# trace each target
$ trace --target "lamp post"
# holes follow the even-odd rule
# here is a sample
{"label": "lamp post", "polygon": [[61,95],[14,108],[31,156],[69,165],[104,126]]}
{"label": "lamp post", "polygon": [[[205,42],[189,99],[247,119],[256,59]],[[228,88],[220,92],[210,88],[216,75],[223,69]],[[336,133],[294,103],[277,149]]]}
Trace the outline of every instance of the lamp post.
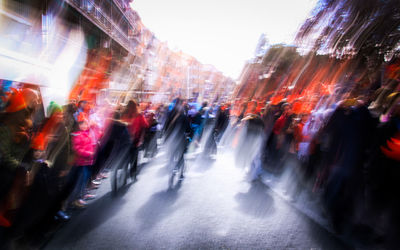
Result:
{"label": "lamp post", "polygon": [[190,66],[188,66],[187,69],[187,98],[189,101],[190,95]]}
{"label": "lamp post", "polygon": [[142,102],[143,86],[143,82],[145,80],[143,80],[144,78],[142,74],[140,74],[137,76],[140,82],[140,89],[139,102]]}

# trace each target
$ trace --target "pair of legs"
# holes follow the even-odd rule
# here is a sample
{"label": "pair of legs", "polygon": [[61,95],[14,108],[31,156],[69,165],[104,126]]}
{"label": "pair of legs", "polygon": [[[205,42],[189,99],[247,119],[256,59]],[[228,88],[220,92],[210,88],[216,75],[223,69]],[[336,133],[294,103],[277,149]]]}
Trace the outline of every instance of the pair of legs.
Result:
{"label": "pair of legs", "polygon": [[88,183],[90,179],[91,171],[91,166],[85,165],[87,166],[74,166],[71,170],[68,178],[70,183],[69,184],[73,189],[68,200],[73,201],[77,200],[81,198],[85,195],[85,191]]}
{"label": "pair of legs", "polygon": [[173,172],[174,170],[174,174],[178,171],[180,170],[180,177],[183,178],[184,162],[184,156],[186,149],[186,145],[177,144],[170,152],[170,156],[169,163],[172,169]]}
{"label": "pair of legs", "polygon": [[132,145],[131,145],[128,156],[128,160],[131,165],[130,172],[130,177],[136,179],[137,173],[137,168],[138,150],[139,152],[138,147],[137,148],[134,144]]}

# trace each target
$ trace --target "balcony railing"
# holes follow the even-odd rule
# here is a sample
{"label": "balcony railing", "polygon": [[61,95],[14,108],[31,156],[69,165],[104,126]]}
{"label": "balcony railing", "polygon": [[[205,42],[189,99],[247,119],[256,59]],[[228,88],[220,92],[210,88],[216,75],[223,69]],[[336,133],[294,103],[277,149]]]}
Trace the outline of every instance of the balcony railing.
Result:
{"label": "balcony railing", "polygon": [[135,26],[136,25],[136,21],[137,17],[133,14],[133,11],[127,10],[130,6],[126,4],[123,0],[113,0],[115,4],[121,11],[125,16],[131,24],[133,26]]}
{"label": "balcony railing", "polygon": [[[104,13],[102,9],[92,0],[65,0],[69,3],[99,27],[112,38],[116,41],[122,46],[130,52],[133,53],[135,48],[134,43],[132,43],[128,37],[128,35],[123,32],[119,26],[113,21],[111,17]],[[121,15],[125,15],[122,12]]]}

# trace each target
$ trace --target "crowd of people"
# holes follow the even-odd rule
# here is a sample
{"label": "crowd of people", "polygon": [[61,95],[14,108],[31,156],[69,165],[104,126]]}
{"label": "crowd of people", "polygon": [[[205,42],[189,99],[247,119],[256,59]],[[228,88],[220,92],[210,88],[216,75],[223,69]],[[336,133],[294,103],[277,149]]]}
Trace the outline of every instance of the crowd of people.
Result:
{"label": "crowd of people", "polygon": [[[50,101],[45,113],[39,90],[26,87],[10,87],[2,86],[1,90],[0,145],[0,236],[2,242],[12,242],[16,240],[34,241],[47,231],[54,221],[69,221],[71,209],[83,209],[88,205],[88,201],[96,198],[95,191],[104,179],[109,177],[112,169],[117,165],[131,164],[129,175],[134,182],[138,173],[138,154],[141,149],[145,157],[152,158],[157,154],[161,136],[168,147],[172,169],[184,163],[184,156],[192,140],[198,146],[205,127],[211,125],[206,123],[209,117],[215,118],[217,107],[207,108],[206,102],[199,108],[197,103],[191,103],[177,98],[167,105],[146,103],[140,103],[130,100],[125,104],[108,104],[100,106],[86,100],[74,101],[62,106]],[[222,125],[226,127],[228,119],[228,112],[221,112],[227,116],[222,124],[215,126],[215,136]],[[216,154],[216,143],[211,138],[209,143]],[[184,178],[182,171],[180,178]]]}
{"label": "crowd of people", "polygon": [[320,199],[323,211],[337,234],[351,235],[359,231],[377,240],[383,240],[392,247],[398,245],[400,204],[397,181],[400,177],[400,125],[400,93],[395,91],[386,93],[382,98],[375,98],[382,90],[382,88],[369,96],[363,95],[346,94],[344,98],[335,95],[321,98],[313,110],[301,109],[296,103],[290,104],[284,100],[268,104],[257,112],[255,106],[248,102],[242,104],[241,121],[245,128],[242,136],[239,139],[239,152],[246,154],[251,146],[244,138],[253,142],[257,138],[261,138],[258,146],[249,150],[253,155],[251,162],[248,162],[250,179],[257,182],[265,172],[281,177],[289,172],[288,193],[294,203],[302,191],[315,199]]}
{"label": "crowd of people", "polygon": [[29,237],[33,239],[38,238],[38,234],[43,233],[53,220],[67,221],[70,217],[68,210],[74,208],[85,208],[87,201],[96,198],[94,191],[99,187],[102,180],[108,177],[110,169],[114,163],[111,159],[118,159],[123,149],[128,149],[123,159],[132,163],[132,177],[136,175],[138,149],[142,147],[146,148],[146,154],[153,156],[157,150],[154,143],[157,124],[153,112],[139,112],[138,105],[133,99],[125,105],[121,105],[105,107],[96,106],[86,100],[82,100],[77,103],[72,102],[63,106],[51,102],[44,113],[40,92],[30,88],[9,88],[8,90],[2,89],[3,94],[0,127],[0,212],[1,242]]}
{"label": "crowd of people", "polygon": [[[224,145],[232,149],[236,157],[236,165],[248,169],[251,181],[257,181],[266,173],[278,176],[285,171],[291,171],[291,187],[294,200],[302,192],[321,196],[323,206],[336,232],[342,233],[361,225],[376,225],[388,235],[388,241],[395,241],[400,223],[400,203],[398,197],[400,191],[396,183],[400,175],[399,163],[400,119],[399,92],[386,95],[386,106],[384,112],[377,112],[371,99],[364,96],[347,96],[343,98],[323,98],[312,110],[301,108],[296,103],[290,104],[284,99],[259,105],[251,102],[230,103],[208,102],[199,103],[195,98],[188,100],[176,98],[167,104],[138,104],[132,99],[125,104],[99,106],[84,100],[69,103],[63,106],[51,102],[44,113],[39,93],[31,88],[11,89],[2,90],[0,128],[0,240],[12,240],[29,237],[36,239],[54,219],[62,221],[69,220],[68,210],[72,208],[82,209],[87,206],[87,201],[96,197],[94,192],[116,164],[132,163],[130,176],[134,182],[138,171],[138,152],[143,149],[145,157],[153,158],[157,153],[159,141],[162,137],[173,168],[184,163],[184,155],[190,148],[201,149],[203,158],[214,158],[217,154],[218,145]],[[185,178],[182,170],[180,178]]]}

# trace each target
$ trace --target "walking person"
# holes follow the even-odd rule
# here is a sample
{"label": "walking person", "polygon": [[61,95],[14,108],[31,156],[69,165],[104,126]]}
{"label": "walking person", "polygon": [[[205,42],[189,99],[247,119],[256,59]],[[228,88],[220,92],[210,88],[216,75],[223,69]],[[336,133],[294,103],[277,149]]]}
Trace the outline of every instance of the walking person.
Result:
{"label": "walking person", "polygon": [[129,157],[129,161],[132,165],[130,175],[132,177],[136,180],[137,172],[137,167],[138,161],[137,163],[139,147],[143,144],[145,132],[149,125],[143,115],[139,111],[137,103],[133,100],[130,100],[128,103],[126,108],[122,116],[122,120],[128,124],[128,129],[132,142],[130,148]]}

